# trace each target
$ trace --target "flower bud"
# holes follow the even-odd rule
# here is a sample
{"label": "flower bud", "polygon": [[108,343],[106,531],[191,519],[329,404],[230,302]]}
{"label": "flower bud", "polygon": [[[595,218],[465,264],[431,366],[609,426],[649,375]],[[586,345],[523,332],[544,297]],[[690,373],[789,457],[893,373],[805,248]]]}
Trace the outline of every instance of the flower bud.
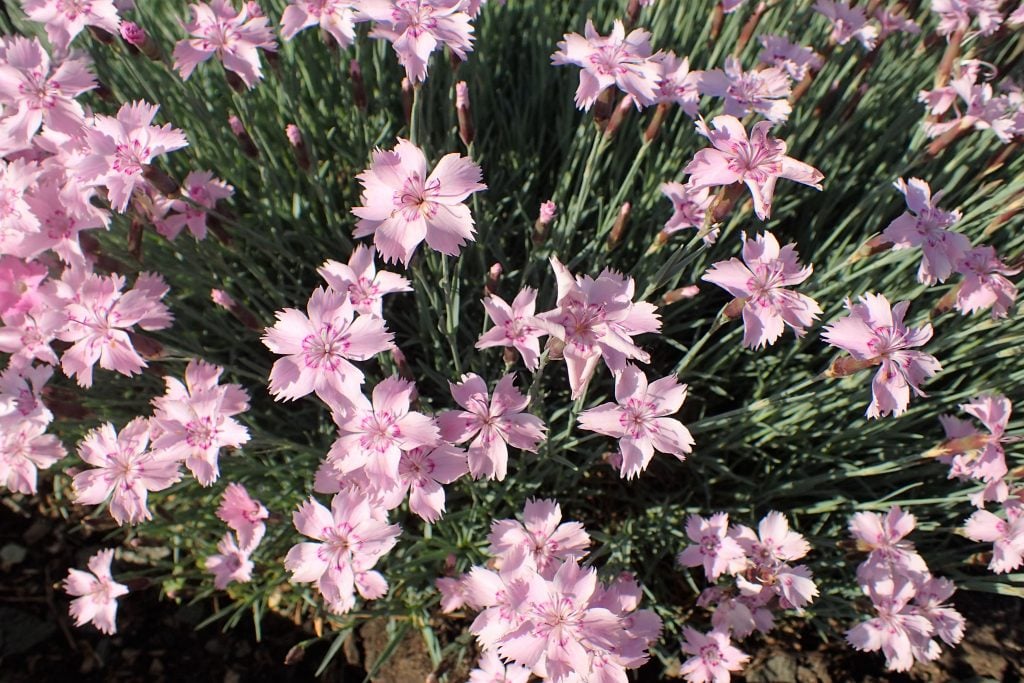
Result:
{"label": "flower bud", "polygon": [[475,133],[472,121],[469,98],[469,92],[468,85],[463,81],[459,81],[456,85],[456,108],[459,127],[459,136],[463,143],[468,147],[473,143]]}

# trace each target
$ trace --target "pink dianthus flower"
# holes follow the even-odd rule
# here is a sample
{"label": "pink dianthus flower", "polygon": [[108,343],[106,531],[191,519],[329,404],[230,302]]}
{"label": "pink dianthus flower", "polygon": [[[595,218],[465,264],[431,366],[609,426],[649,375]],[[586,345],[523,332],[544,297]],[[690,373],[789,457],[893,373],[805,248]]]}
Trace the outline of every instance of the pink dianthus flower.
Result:
{"label": "pink dianthus flower", "polygon": [[480,181],[482,176],[480,167],[468,158],[454,153],[445,155],[428,176],[426,158],[421,150],[409,141],[401,139],[393,151],[375,150],[370,168],[357,176],[362,185],[361,205],[351,210],[360,219],[354,233],[355,238],[373,235],[376,247],[386,262],[400,261],[407,266],[416,247],[425,239],[428,246],[447,255],[457,255],[464,244],[474,236],[474,222],[469,208],[463,203],[472,193],[487,189]]}
{"label": "pink dianthus flower", "polygon": [[920,383],[940,370],[941,366],[933,355],[911,349],[924,345],[932,336],[932,326],[928,323],[916,328],[907,327],[903,321],[911,302],[905,300],[892,307],[883,295],[865,294],[857,305],[847,300],[849,315],[827,326],[822,336],[827,343],[847,351],[859,362],[882,365],[872,381],[872,401],[867,411],[868,418],[877,418],[891,413],[899,417],[908,408],[911,390],[920,397],[925,395],[919,387]]}
{"label": "pink dianthus flower", "polygon": [[267,329],[262,341],[271,351],[285,356],[276,361],[270,373],[270,391],[279,400],[293,400],[314,392],[328,404],[337,403],[363,383],[364,375],[351,361],[368,359],[392,346],[393,335],[386,330],[383,319],[372,316],[355,316],[348,293],[319,288],[312,293],[307,306],[308,316],[296,309],[287,308],[276,313],[277,323]]}
{"label": "pink dianthus flower", "polygon": [[244,3],[240,11],[233,8],[230,0],[212,0],[208,3],[190,4],[193,20],[185,25],[185,29],[192,37],[178,41],[173,50],[174,66],[184,80],[188,79],[197,65],[217,55],[229,71],[237,74],[250,90],[263,77],[258,50],[276,51],[277,45],[265,16],[251,11],[250,3]]}
{"label": "pink dianthus flower", "polygon": [[822,312],[817,303],[808,296],[792,291],[786,288],[802,283],[811,275],[812,266],[800,267],[794,243],[781,248],[773,233],[766,232],[752,240],[743,236],[743,262],[735,258],[714,264],[702,278],[721,287],[743,302],[744,339],[742,344],[749,348],[758,348],[775,343],[781,335],[785,325],[789,325],[799,338]]}
{"label": "pink dianthus flower", "polygon": [[362,315],[373,315],[382,319],[383,296],[392,293],[412,291],[411,283],[405,278],[395,273],[376,269],[375,264],[376,248],[360,244],[355,247],[346,265],[332,259],[327,261],[317,270],[331,288],[339,292],[347,292],[354,309]]}
{"label": "pink dianthus flower", "polygon": [[769,218],[777,178],[786,178],[821,190],[820,182],[824,177],[816,168],[785,155],[786,142],[769,137],[772,122],[763,121],[754,125],[749,138],[741,122],[733,116],[723,115],[712,119],[713,130],[708,128],[702,120],[697,122],[697,131],[709,139],[713,146],[698,151],[692,161],[684,168],[684,172],[691,175],[689,185],[695,189],[744,182],[750,190],[756,215],[763,221]]}
{"label": "pink dianthus flower", "polygon": [[99,631],[108,635],[116,634],[116,621],[117,599],[129,593],[128,587],[113,580],[110,568],[114,553],[114,549],[106,549],[95,554],[88,561],[88,572],[70,568],[68,575],[63,582],[64,591],[75,598],[69,608],[70,615],[75,618],[76,626],[81,626],[91,621]]}
{"label": "pink dianthus flower", "polygon": [[505,375],[496,385],[493,396],[489,396],[486,382],[477,374],[466,374],[459,383],[450,383],[450,390],[456,401],[464,410],[444,412],[437,416],[442,438],[455,444],[472,440],[468,448],[468,466],[475,479],[483,477],[504,480],[507,471],[508,446],[534,452],[544,437],[545,426],[542,420],[526,411],[530,399],[514,386],[515,374]]}
{"label": "pink dianthus flower", "polygon": [[581,67],[579,86],[574,97],[578,108],[589,110],[604,90],[615,85],[632,97],[638,109],[652,104],[657,101],[662,67],[652,59],[651,34],[643,29],[635,29],[627,35],[622,20],[615,20],[612,32],[607,36],[598,35],[592,21],[587,19],[584,36],[574,33],[564,35],[564,40],[558,43],[558,50],[552,56],[552,64],[557,65],[573,64]]}
{"label": "pink dianthus flower", "polygon": [[656,451],[673,455],[681,462],[692,449],[695,441],[681,421],[668,417],[678,412],[686,396],[687,386],[679,383],[673,374],[649,383],[644,373],[632,364],[627,364],[624,370],[616,376],[615,389],[616,402],[608,402],[585,411],[579,415],[580,426],[584,429],[617,438],[622,458],[619,476],[630,479],[636,477],[646,469]]}
{"label": "pink dianthus flower", "polygon": [[73,478],[74,499],[77,504],[99,504],[110,498],[110,513],[120,526],[127,522],[132,525],[152,518],[147,506],[147,492],[163,490],[180,480],[179,461],[168,453],[149,450],[150,426],[146,418],[135,418],[118,433],[109,422],[89,432],[79,445],[78,452],[81,459],[94,467],[78,473]]}
{"label": "pink dianthus flower", "polygon": [[401,65],[405,68],[408,79],[414,83],[426,80],[427,66],[430,55],[444,44],[463,61],[467,58],[467,53],[472,50],[473,30],[469,16],[463,9],[464,0],[360,0],[358,7],[360,20],[370,19],[377,23],[371,36],[384,38],[391,42]]}

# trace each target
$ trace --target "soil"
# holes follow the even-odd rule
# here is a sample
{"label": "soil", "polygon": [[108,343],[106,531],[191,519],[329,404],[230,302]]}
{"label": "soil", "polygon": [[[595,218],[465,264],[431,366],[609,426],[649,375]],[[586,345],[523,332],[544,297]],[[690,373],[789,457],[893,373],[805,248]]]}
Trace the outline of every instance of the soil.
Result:
{"label": "soil", "polygon": [[[191,605],[158,599],[156,588],[139,591],[118,607],[118,634],[108,638],[91,627],[75,628],[67,612],[68,600],[59,586],[69,567],[80,567],[98,547],[82,546],[61,521],[42,518],[10,505],[0,508],[0,683],[54,683],[204,681],[223,683],[317,681],[315,673],[330,644],[329,638],[303,650],[295,645],[312,637],[311,631],[273,613],[264,617],[261,641],[257,641],[250,621],[224,633],[217,624],[198,631],[195,627],[213,612],[213,602]],[[824,643],[811,629],[781,634],[764,642],[755,652],[744,676],[732,679],[752,683],[829,683],[842,681],[928,683],[965,681],[1010,683],[1023,680],[1024,669],[1024,600],[985,594],[959,593],[956,603],[968,621],[967,637],[955,651],[945,647],[942,658],[905,674],[885,673],[881,656],[858,654],[841,643]],[[345,642],[319,680],[344,683],[361,681],[390,641],[384,621],[370,621]],[[436,673],[418,630],[409,628],[390,659],[376,671],[373,680],[380,683],[428,683]],[[636,673],[640,683],[677,679],[657,661]],[[444,662],[441,667],[457,681],[467,678],[466,662]]]}

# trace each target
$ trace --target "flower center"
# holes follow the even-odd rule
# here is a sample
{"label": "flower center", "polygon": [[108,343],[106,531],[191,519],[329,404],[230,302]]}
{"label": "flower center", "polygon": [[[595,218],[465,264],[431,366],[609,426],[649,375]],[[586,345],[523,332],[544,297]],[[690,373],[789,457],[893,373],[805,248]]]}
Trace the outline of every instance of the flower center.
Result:
{"label": "flower center", "polygon": [[347,326],[337,329],[330,323],[324,323],[318,333],[308,335],[302,340],[303,356],[306,367],[315,370],[323,369],[329,372],[335,372],[343,359],[350,344]]}

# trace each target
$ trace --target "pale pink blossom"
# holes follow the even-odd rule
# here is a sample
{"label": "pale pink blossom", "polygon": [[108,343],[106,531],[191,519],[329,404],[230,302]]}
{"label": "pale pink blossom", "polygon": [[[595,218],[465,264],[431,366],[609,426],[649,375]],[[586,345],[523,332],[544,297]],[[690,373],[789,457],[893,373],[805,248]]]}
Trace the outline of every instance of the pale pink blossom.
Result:
{"label": "pale pink blossom", "polygon": [[39,286],[48,278],[49,270],[43,263],[3,254],[0,258],[0,315],[5,316],[14,313],[28,313],[43,303],[43,296]]}
{"label": "pale pink blossom", "polygon": [[68,321],[66,313],[58,307],[51,307],[47,301],[25,313],[14,311],[2,314],[3,326],[0,326],[0,351],[12,354],[12,361],[20,363],[29,363],[36,360],[53,365],[57,364],[58,358],[51,345]]}
{"label": "pale pink blossom", "polygon": [[557,205],[552,200],[547,200],[542,202],[539,209],[538,221],[543,225],[547,225],[551,223],[557,215],[558,209]]}
{"label": "pale pink blossom", "polygon": [[442,485],[452,483],[469,471],[465,452],[446,443],[436,446],[423,446],[402,452],[398,468],[398,485],[387,493],[385,503],[387,507],[394,507],[409,494],[409,510],[428,523],[435,523],[445,512],[445,493]]}
{"label": "pale pink blossom", "polygon": [[44,428],[53,421],[53,414],[42,401],[42,392],[53,373],[53,369],[45,365],[31,366],[21,366],[15,363],[10,363],[7,368],[0,373],[0,430],[15,429],[26,423],[34,423]]}
{"label": "pale pink blossom", "polygon": [[25,234],[17,250],[26,257],[38,257],[46,251],[52,251],[66,264],[83,262],[86,258],[81,245],[79,235],[80,231],[107,227],[109,222],[108,213],[91,204],[89,200],[95,193],[95,189],[73,182],[62,185],[52,178],[41,181],[25,195],[25,200],[40,223],[38,231]]}
{"label": "pale pink blossom", "polygon": [[755,213],[762,221],[769,218],[777,178],[786,178],[821,190],[820,182],[824,177],[816,168],[785,155],[786,142],[769,137],[772,122],[763,121],[754,125],[749,138],[743,124],[733,116],[722,115],[712,119],[713,130],[708,128],[702,120],[697,122],[697,131],[709,139],[713,146],[698,151],[692,161],[684,168],[684,172],[691,175],[689,185],[695,189],[744,182],[752,194]]}
{"label": "pale pink blossom", "polygon": [[116,621],[117,599],[129,593],[128,587],[113,580],[110,567],[114,554],[114,549],[106,549],[98,552],[88,560],[88,572],[71,568],[63,582],[63,588],[66,593],[76,598],[70,602],[69,614],[75,618],[75,625],[79,627],[91,622],[103,633],[110,635],[116,633]]}
{"label": "pale pink blossom", "polygon": [[1004,519],[986,510],[977,510],[966,520],[964,532],[967,537],[977,542],[993,543],[993,554],[988,568],[995,573],[1007,573],[1020,567],[1024,562],[1024,505],[1018,500],[1012,499],[1004,503],[1003,510],[1005,515]]}
{"label": "pale pink blossom", "polygon": [[117,35],[120,20],[114,0],[90,0],[83,2],[76,0],[21,0],[22,7],[29,19],[44,24],[48,39],[57,51],[66,51],[72,40],[88,26],[93,26]]}
{"label": "pale pink blossom", "polygon": [[185,384],[173,377],[164,377],[167,388],[165,396],[153,399],[154,414],[152,420],[161,433],[154,439],[153,448],[181,460],[203,487],[212,484],[219,476],[218,458],[222,448],[238,448],[250,439],[248,429],[230,417],[248,409],[248,395],[239,384],[217,384],[223,368],[192,359],[185,370]]}
{"label": "pale pink blossom", "polygon": [[504,479],[507,471],[508,446],[534,452],[544,438],[545,426],[542,420],[526,411],[530,399],[515,387],[515,374],[509,374],[502,377],[494,388],[493,397],[489,395],[486,382],[476,374],[463,375],[459,383],[449,383],[452,396],[464,410],[444,412],[437,416],[442,438],[453,443],[470,442],[468,449],[468,467],[474,478]]}
{"label": "pale pink blossom", "polygon": [[372,508],[366,497],[354,492],[343,491],[333,497],[330,511],[311,497],[293,513],[293,523],[298,532],[316,542],[303,542],[291,547],[285,559],[284,568],[292,573],[291,581],[297,583],[313,582],[326,601],[328,609],[335,614],[345,613],[354,607],[356,590],[366,599],[375,599],[387,593],[387,584],[383,577],[372,569],[376,562],[394,546],[401,529],[396,525],[389,525],[383,512]]}
{"label": "pale pink blossom", "polygon": [[331,35],[342,48],[352,44],[355,38],[355,10],[360,3],[353,0],[290,0],[281,17],[281,36],[285,41],[290,40],[300,31],[310,27],[317,26]]}
{"label": "pale pink blossom", "polygon": [[692,656],[681,665],[680,673],[689,683],[727,683],[730,679],[730,672],[740,672],[750,657],[731,644],[728,634],[714,629],[705,635],[690,627],[684,627],[684,639],[681,644],[682,652]]}
{"label": "pale pink blossom", "polygon": [[916,593],[915,583],[905,577],[897,575],[881,579],[864,588],[877,610],[878,616],[856,626],[847,632],[845,640],[857,650],[868,652],[881,650],[886,658],[887,669],[895,671],[907,671],[914,665],[914,641],[927,643],[935,631],[933,625],[911,602]]}
{"label": "pale pink blossom", "polygon": [[749,113],[756,113],[775,123],[780,123],[786,121],[792,109],[788,101],[791,91],[791,77],[782,69],[774,66],[744,72],[741,65],[735,57],[726,57],[725,69],[707,69],[700,78],[699,86],[701,94],[724,98],[724,115],[742,117]]}
{"label": "pale pink blossom", "polygon": [[196,240],[206,239],[207,231],[208,210],[215,209],[218,201],[234,195],[234,188],[224,181],[214,177],[211,171],[192,171],[186,176],[181,188],[181,197],[163,201],[162,209],[173,212],[155,222],[156,231],[171,240],[175,239],[186,227]]}
{"label": "pale pink blossom", "polygon": [[1008,266],[999,257],[993,247],[983,245],[968,250],[956,265],[957,272],[963,275],[963,281],[957,291],[956,309],[965,315],[991,307],[991,316],[996,319],[1006,317],[1013,306],[1018,292],[1017,288],[1006,276],[1020,274],[1021,268]]}
{"label": "pale pink blossom", "polygon": [[307,305],[308,317],[297,309],[287,308],[276,313],[277,323],[265,331],[263,342],[272,352],[285,356],[276,361],[270,373],[270,391],[279,400],[293,400],[314,392],[328,404],[339,402],[363,382],[364,375],[351,361],[368,359],[392,346],[393,335],[386,330],[383,319],[372,316],[355,316],[348,293],[318,287],[312,294]]}
{"label": "pale pink blossom", "polygon": [[415,387],[413,383],[396,377],[389,377],[375,386],[372,393],[372,401],[360,392],[350,392],[347,397],[348,403],[336,407],[333,416],[338,428],[339,436],[332,445],[326,460],[338,473],[344,474],[363,469],[373,485],[380,489],[387,489],[399,483],[400,475],[399,470],[402,453],[423,446],[435,446],[440,438],[438,428],[430,417],[411,409],[411,401]]}
{"label": "pale pink blossom", "polygon": [[690,71],[688,57],[679,58],[672,51],[654,54],[650,59],[660,67],[660,75],[658,79],[657,98],[658,103],[677,103],[688,116],[693,117],[697,116],[700,97],[699,84],[704,71]]}
{"label": "pale pink blossom", "polygon": [[574,521],[562,522],[562,512],[557,500],[528,499],[525,505],[521,522],[511,519],[496,520],[491,523],[488,551],[503,561],[512,556],[514,550],[519,549],[532,559],[538,571],[543,573],[560,561],[568,559],[580,560],[585,556],[591,541],[582,524]]}
{"label": "pale pink blossom", "polygon": [[39,469],[47,469],[66,456],[66,452],[57,436],[45,433],[46,424],[24,419],[12,424],[0,418],[0,485],[12,492],[33,495],[37,492],[37,478]]}
{"label": "pale pink blossom", "polygon": [[515,664],[505,664],[494,650],[486,650],[481,655],[476,668],[470,671],[469,683],[527,683],[532,673],[529,668]]}
{"label": "pale pink blossom", "polygon": [[619,476],[629,479],[636,477],[646,469],[656,451],[673,455],[681,462],[692,449],[695,441],[681,421],[669,417],[679,411],[686,396],[688,386],[679,383],[673,374],[649,383],[644,373],[632,364],[628,364],[623,371],[616,376],[615,391],[616,402],[608,402],[582,412],[578,418],[581,428],[619,439],[619,449],[622,456]]}
{"label": "pale pink blossom", "polygon": [[414,83],[425,81],[429,57],[435,51],[446,45],[459,59],[466,61],[468,52],[472,50],[473,30],[469,16],[463,9],[463,0],[360,0],[358,7],[360,20],[370,19],[377,23],[370,35],[391,41],[400,64],[405,68],[408,79]]}
{"label": "pale pink blossom", "polygon": [[781,68],[795,81],[801,81],[809,71],[817,71],[823,66],[823,58],[810,47],[796,45],[783,36],[771,34],[762,34],[757,38],[763,47],[757,58],[761,63]]}
{"label": "pale pink blossom", "polygon": [[230,483],[225,489],[221,503],[216,512],[217,516],[235,531],[242,547],[254,546],[264,534],[265,530],[264,522],[269,516],[268,509],[258,501],[253,499],[243,485],[236,483]]}
{"label": "pale pink blossom", "polygon": [[[667,182],[661,184],[660,188],[663,195],[671,201],[673,206],[673,214],[663,228],[663,234],[671,234],[686,228],[692,228],[701,229],[704,224],[706,212],[714,199],[707,187],[695,188],[676,182]],[[713,231],[704,237],[705,244],[713,244],[717,238],[717,232]]]}
{"label": "pale pink blossom", "polygon": [[897,32],[903,32],[912,35],[917,35],[921,31],[920,27],[914,20],[907,17],[902,14],[903,8],[897,5],[892,8],[887,8],[883,6],[876,9],[873,16],[879,22],[879,40]]}
{"label": "pale pink blossom", "polygon": [[523,621],[520,627],[502,637],[498,642],[497,651],[500,656],[533,671],[553,683],[567,683],[579,679],[578,674],[589,676],[596,656],[614,654],[618,641],[629,634],[622,629],[620,617],[606,608],[593,606],[592,599],[598,586],[596,569],[580,568],[576,561],[571,559],[563,562],[550,581],[535,573],[526,580],[528,588],[522,608]]}
{"label": "pale pink blossom", "polygon": [[978,34],[983,36],[992,34],[999,28],[1003,20],[1003,15],[1000,11],[1000,0],[931,0],[930,4],[931,10],[939,15],[940,21],[936,31],[939,35],[948,36],[957,31],[965,31],[970,27],[972,14],[977,21]]}
{"label": "pale pink blossom", "polygon": [[205,569],[214,575],[214,589],[223,590],[232,582],[245,583],[251,582],[254,565],[250,557],[254,547],[243,544],[241,548],[233,533],[228,532],[224,535],[217,546],[218,553],[205,558]]}
{"label": "pale pink blossom", "polygon": [[[955,584],[950,580],[929,575],[927,579],[917,585],[917,592],[914,598],[914,603],[919,614],[930,621],[935,634],[951,647],[961,641],[964,635],[965,623],[964,617],[954,608],[946,602],[956,590]],[[937,643],[933,648],[929,643],[921,649],[938,653]]]}
{"label": "pale pink blossom", "polygon": [[159,330],[169,326],[172,319],[170,311],[162,301],[169,289],[160,276],[148,273],[141,273],[130,291],[124,292],[125,279],[116,273],[106,277],[93,274],[87,275],[76,293],[76,298],[66,305],[67,325],[57,334],[61,340],[74,343],[61,357],[62,370],[69,377],[75,377],[81,387],[91,387],[94,364],[129,376],[140,373],[147,364],[134,348],[128,332],[134,325],[146,330]]}
{"label": "pale pink blossom", "polygon": [[26,192],[34,185],[41,171],[37,164],[20,159],[8,162],[0,159],[0,255],[26,256],[27,248],[22,245],[25,239],[39,230],[40,222],[25,199]]}
{"label": "pale pink blossom", "polygon": [[317,270],[331,288],[339,292],[347,292],[351,302],[357,312],[363,315],[371,315],[382,317],[383,296],[392,293],[412,291],[411,283],[405,278],[395,273],[387,271],[378,271],[375,266],[376,248],[360,244],[353,251],[347,264],[332,260],[327,261]]}
{"label": "pale pink blossom", "polygon": [[723,574],[735,574],[743,569],[746,559],[744,551],[737,541],[728,534],[728,514],[720,511],[707,519],[695,514],[690,515],[686,523],[686,532],[693,545],[688,545],[677,557],[678,563],[685,567],[702,566],[708,581],[714,581]]}
{"label": "pale pink blossom", "polygon": [[575,33],[565,34],[552,58],[553,65],[576,65],[581,67],[580,83],[575,96],[577,108],[589,110],[603,91],[612,86],[616,86],[633,98],[638,109],[656,102],[659,96],[658,90],[662,67],[651,58],[650,32],[639,28],[633,30],[627,36],[622,20],[615,20],[611,34],[604,36],[598,34],[592,21],[588,18],[583,36]]}
{"label": "pale pink blossom", "polygon": [[498,346],[503,347],[511,347],[518,351],[527,369],[536,371],[540,355],[539,339],[547,334],[535,314],[537,290],[525,286],[516,296],[511,305],[495,294],[483,299],[483,305],[494,326],[480,336],[474,347],[481,349]]}
{"label": "pale pink blossom", "polygon": [[151,125],[159,107],[140,100],[122,105],[116,117],[98,115],[84,128],[85,140],[88,150],[76,164],[74,170],[82,180],[94,185],[101,185],[107,188],[111,208],[123,214],[134,191],[151,187],[145,176],[147,168],[157,157],[188,145],[184,133],[168,124],[160,127]]}
{"label": "pale pink blossom", "polygon": [[702,276],[703,280],[714,283],[744,302],[742,312],[744,327],[743,346],[750,348],[761,348],[776,342],[787,324],[799,338],[822,312],[817,303],[808,296],[786,289],[804,282],[811,274],[812,266],[801,267],[794,243],[781,247],[772,233],[766,232],[752,240],[743,235],[742,262],[736,258],[716,263]]}
{"label": "pale pink blossom", "polygon": [[465,242],[474,240],[474,222],[469,207],[463,204],[471,194],[485,189],[480,167],[470,159],[454,153],[444,156],[428,176],[426,159],[421,149],[401,138],[393,151],[374,150],[371,167],[357,176],[362,185],[361,205],[351,210],[360,219],[354,233],[355,238],[373,235],[375,246],[387,263],[400,261],[407,266],[416,247],[425,239],[428,246],[447,255],[457,255]]}
{"label": "pale pink blossom", "polygon": [[193,20],[183,26],[192,37],[178,41],[173,49],[174,66],[184,80],[188,79],[197,65],[216,55],[223,63],[226,69],[236,74],[250,90],[263,77],[258,49],[276,51],[277,45],[265,16],[251,11],[250,4],[257,6],[253,3],[244,3],[240,11],[233,8],[230,0],[212,0],[208,3],[198,3],[190,5]]}
{"label": "pale pink blossom", "polygon": [[[994,78],[995,72],[984,72],[992,66],[976,60],[963,60],[955,70],[956,76],[950,81],[949,85],[931,90],[922,90],[917,97],[919,101],[926,104],[931,115],[923,124],[927,135],[933,138],[953,130],[990,130],[1002,143],[1008,143],[1019,130],[1019,106],[1010,95],[995,95],[992,82],[979,82],[980,78]],[[940,118],[952,109],[954,117],[944,120]]]}
{"label": "pale pink blossom", "polygon": [[856,305],[849,300],[845,303],[850,314],[826,327],[821,337],[828,343],[849,352],[854,359],[872,364],[878,362],[881,366],[872,381],[872,400],[866,415],[872,419],[892,413],[897,417],[907,410],[911,390],[919,396],[925,396],[919,385],[940,370],[941,366],[935,357],[924,352],[911,350],[928,342],[932,336],[932,327],[928,322],[920,327],[907,327],[903,320],[911,302],[905,300],[892,307],[882,294],[865,294]]}
{"label": "pale pink blossom", "polygon": [[94,468],[84,470],[73,476],[74,502],[86,505],[100,504],[109,498],[110,513],[120,526],[127,522],[132,525],[152,518],[147,503],[147,492],[163,490],[180,480],[179,461],[163,452],[149,450],[150,426],[146,418],[134,418],[118,434],[111,423],[107,423],[89,432],[78,446],[79,457]]}
{"label": "pale pink blossom", "polygon": [[55,131],[70,136],[77,136],[84,122],[85,113],[82,106],[73,98],[96,87],[96,82],[83,59],[66,59],[54,65],[38,40],[15,36],[7,44],[4,57],[0,62],[0,100],[5,106],[0,124],[0,133],[4,138],[0,148],[9,151],[29,147],[33,137],[43,124]]}
{"label": "pale pink blossom", "polygon": [[869,551],[869,556],[858,568],[858,580],[863,584],[870,584],[879,576],[897,575],[922,577],[927,574],[927,566],[924,560],[916,551],[912,542],[905,539],[916,526],[916,519],[913,514],[906,513],[898,506],[892,506],[885,516],[872,512],[859,512],[852,516],[849,523],[850,534],[857,542],[860,549]]}
{"label": "pale pink blossom", "polygon": [[893,244],[894,250],[921,247],[923,254],[917,277],[920,282],[930,285],[948,278],[956,265],[970,249],[970,241],[963,235],[947,229],[961,219],[960,211],[946,211],[936,206],[945,192],[939,191],[932,195],[929,184],[923,180],[913,177],[907,183],[901,178],[894,183],[898,190],[904,195],[908,210],[892,221],[882,233],[884,238]]}
{"label": "pale pink blossom", "polygon": [[579,398],[585,391],[602,358],[613,373],[618,373],[625,369],[628,360],[649,361],[649,355],[631,340],[634,335],[661,330],[661,322],[654,305],[646,302],[632,302],[636,285],[633,279],[607,269],[595,279],[589,276],[573,275],[555,256],[549,259],[556,276],[557,286],[556,308],[539,316],[550,333],[565,343],[563,354],[566,363],[573,400]]}
{"label": "pale pink blossom", "polygon": [[828,18],[832,25],[832,31],[830,39],[839,45],[844,45],[852,39],[856,39],[867,50],[874,50],[878,36],[878,28],[868,23],[868,19],[864,9],[860,6],[852,6],[844,0],[816,0],[813,9]]}
{"label": "pale pink blossom", "polygon": [[1007,24],[1014,26],[1019,26],[1024,24],[1024,1],[1007,17]]}
{"label": "pale pink blossom", "polygon": [[940,461],[951,465],[949,478],[976,479],[988,482],[996,482],[1004,477],[1008,471],[1003,444],[1016,442],[1020,438],[1007,436],[1005,432],[1012,410],[1011,402],[1003,395],[982,395],[959,407],[975,417],[987,428],[990,434],[982,434],[968,421],[949,415],[940,416],[947,440],[941,447]]}

